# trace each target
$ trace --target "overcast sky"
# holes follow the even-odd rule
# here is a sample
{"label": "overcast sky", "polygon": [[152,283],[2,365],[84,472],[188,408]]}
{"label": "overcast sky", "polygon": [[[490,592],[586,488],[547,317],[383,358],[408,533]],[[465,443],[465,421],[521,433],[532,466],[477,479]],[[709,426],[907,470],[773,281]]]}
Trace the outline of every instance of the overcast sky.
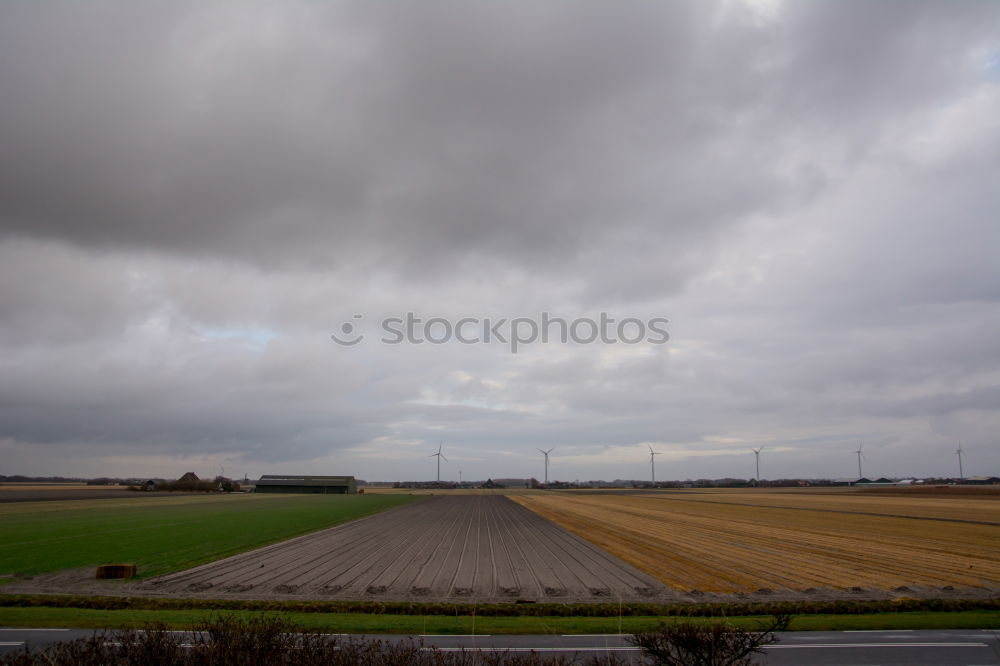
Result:
{"label": "overcast sky", "polygon": [[[158,476],[287,473],[352,474],[368,480],[435,479],[434,451],[443,444],[442,479],[544,476],[539,448],[550,449],[550,479],[648,479],[652,445],[659,479],[754,476],[752,448],[760,447],[763,478],[856,476],[856,451],[863,441],[865,476],[957,475],[960,440],[966,475],[1000,473],[1000,2],[558,1],[49,2],[0,3],[0,474]],[[379,322],[409,312],[420,318],[598,318],[668,319],[669,342],[523,344],[383,344]],[[345,322],[360,343],[341,347]]]}

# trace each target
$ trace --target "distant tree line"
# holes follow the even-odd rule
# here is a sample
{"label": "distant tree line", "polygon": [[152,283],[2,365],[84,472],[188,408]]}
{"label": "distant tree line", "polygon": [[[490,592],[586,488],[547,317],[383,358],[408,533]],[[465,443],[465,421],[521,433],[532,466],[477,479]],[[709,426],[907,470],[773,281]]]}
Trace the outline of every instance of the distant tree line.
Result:
{"label": "distant tree line", "polygon": [[159,491],[173,492],[177,491],[184,492],[213,492],[217,491],[230,492],[238,492],[242,488],[239,484],[227,478],[220,476],[216,476],[212,481],[195,478],[183,478],[173,481],[166,481],[162,480],[155,482],[154,490]]}
{"label": "distant tree line", "polygon": [[0,483],[8,482],[9,483],[79,483],[87,481],[86,479],[74,477],[73,478],[56,476],[50,477],[36,477],[20,475],[0,475]]}

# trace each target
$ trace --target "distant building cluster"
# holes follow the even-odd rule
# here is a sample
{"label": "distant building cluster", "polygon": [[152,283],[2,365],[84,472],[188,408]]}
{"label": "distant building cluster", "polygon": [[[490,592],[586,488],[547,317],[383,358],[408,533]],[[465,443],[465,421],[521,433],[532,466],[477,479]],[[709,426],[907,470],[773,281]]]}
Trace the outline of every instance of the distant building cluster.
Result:
{"label": "distant building cluster", "polygon": [[393,482],[390,487],[401,489],[478,489],[498,489],[510,487],[524,487],[523,482],[510,486],[497,480],[488,479],[483,482],[459,482],[461,483],[442,481],[411,481]]}

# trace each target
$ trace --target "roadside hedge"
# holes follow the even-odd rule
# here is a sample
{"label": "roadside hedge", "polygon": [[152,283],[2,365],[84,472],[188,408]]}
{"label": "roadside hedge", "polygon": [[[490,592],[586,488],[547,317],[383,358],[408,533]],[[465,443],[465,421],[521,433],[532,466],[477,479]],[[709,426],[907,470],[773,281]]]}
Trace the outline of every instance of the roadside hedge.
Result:
{"label": "roadside hedge", "polygon": [[891,612],[936,612],[982,610],[1000,610],[1000,598],[984,599],[903,599],[868,601],[856,600],[822,601],[780,601],[683,604],[608,603],[590,604],[520,603],[462,604],[421,602],[250,600],[226,600],[96,596],[23,595],[0,595],[0,607],[45,607],[111,610],[190,610],[201,609],[292,612],[385,614],[390,615],[473,615],[495,617],[615,617],[619,616],[668,617],[717,617],[791,614],[795,615],[840,614],[852,615]]}

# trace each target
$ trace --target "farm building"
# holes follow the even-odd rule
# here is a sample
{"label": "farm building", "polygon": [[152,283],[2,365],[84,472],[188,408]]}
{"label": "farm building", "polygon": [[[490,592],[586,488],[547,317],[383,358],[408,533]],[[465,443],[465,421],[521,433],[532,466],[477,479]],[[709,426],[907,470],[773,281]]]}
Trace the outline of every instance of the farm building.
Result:
{"label": "farm building", "polygon": [[835,479],[830,482],[832,486],[851,486],[867,484],[873,483],[870,479],[863,477],[858,479],[850,478],[841,478]]}
{"label": "farm building", "polygon": [[358,492],[356,480],[353,476],[279,475],[264,475],[255,483],[255,493],[303,493],[326,494],[354,494]]}
{"label": "farm building", "polygon": [[991,485],[1000,484],[1000,478],[993,476],[972,476],[963,478],[962,482],[966,484],[979,485]]}

